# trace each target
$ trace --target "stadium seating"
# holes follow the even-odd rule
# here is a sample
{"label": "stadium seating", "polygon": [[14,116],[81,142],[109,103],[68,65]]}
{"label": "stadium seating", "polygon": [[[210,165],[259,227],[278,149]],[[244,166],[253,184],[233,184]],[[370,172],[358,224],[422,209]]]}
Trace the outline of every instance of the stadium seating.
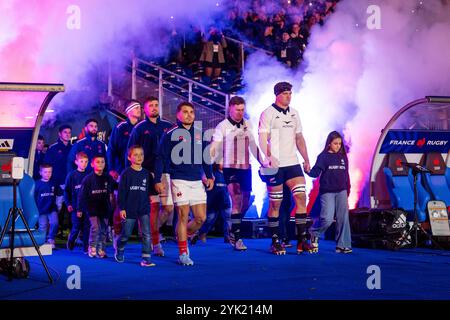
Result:
{"label": "stadium seating", "polygon": [[425,167],[431,171],[431,173],[425,173],[425,185],[431,194],[433,199],[434,200],[444,201],[448,207],[450,204],[450,168],[446,166],[446,164],[441,154],[439,153],[429,153],[425,154],[423,163]]}
{"label": "stadium seating", "polygon": [[[401,208],[409,213],[408,220],[413,220],[414,206],[414,178],[411,169],[403,164],[407,162],[405,155],[401,153],[392,153],[387,155],[387,166],[383,169],[386,177],[387,187],[390,196],[391,202],[393,208]],[[422,178],[420,174],[417,177],[418,206],[417,207],[418,221],[422,222],[426,220],[426,208],[427,202],[431,199],[429,194],[422,185]]]}

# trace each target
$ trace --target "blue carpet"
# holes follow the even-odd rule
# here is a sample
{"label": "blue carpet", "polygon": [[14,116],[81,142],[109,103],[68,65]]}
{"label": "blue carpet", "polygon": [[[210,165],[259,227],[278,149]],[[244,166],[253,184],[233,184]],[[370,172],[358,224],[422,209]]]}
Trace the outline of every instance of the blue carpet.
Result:
{"label": "blue carpet", "polygon": [[[178,250],[174,242],[165,244],[166,257],[153,257],[156,267],[140,268],[140,244],[130,244],[126,249],[124,264],[114,262],[112,246],[107,249],[110,258],[103,260],[90,258],[78,249],[71,252],[61,248],[45,258],[57,283],[48,285],[46,274],[37,257],[29,258],[31,269],[30,278],[8,282],[5,276],[0,276],[0,299],[160,299],[164,300],[253,299],[313,300],[324,299],[450,299],[450,252],[425,249],[402,249],[398,251],[373,250],[355,248],[352,254],[343,255],[334,253],[335,243],[322,240],[319,255],[297,255],[294,248],[289,248],[286,256],[274,256],[267,251],[270,239],[249,239],[245,241],[250,250],[246,252],[235,252],[219,238],[212,238],[206,244],[200,243],[190,248],[195,265],[191,267],[181,266],[176,263]],[[375,264],[381,268],[381,290],[368,290],[366,283],[368,278],[367,267]],[[69,275],[66,268],[71,265],[78,265],[81,271],[81,290],[69,290],[66,285]]]}

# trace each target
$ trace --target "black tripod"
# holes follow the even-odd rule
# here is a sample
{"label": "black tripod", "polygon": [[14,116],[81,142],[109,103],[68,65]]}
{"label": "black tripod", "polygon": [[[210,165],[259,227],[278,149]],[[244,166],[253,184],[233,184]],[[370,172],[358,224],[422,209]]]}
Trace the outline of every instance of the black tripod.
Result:
{"label": "black tripod", "polygon": [[418,175],[422,173],[432,172],[430,170],[416,163],[409,163],[404,162],[401,163],[408,167],[412,170],[413,177],[414,195],[414,206],[413,211],[414,217],[414,221],[412,226],[406,235],[406,240],[410,236],[413,231],[415,233],[415,237],[414,248],[418,248],[418,233],[419,231],[427,237],[436,247],[440,248],[440,247],[428,232],[424,230],[420,223],[418,221],[418,212],[417,208],[418,198],[417,185]]}
{"label": "black tripod", "polygon": [[13,181],[13,207],[9,211],[6,221],[1,233],[0,240],[0,247],[3,242],[10,220],[12,219],[11,225],[10,244],[10,258],[8,272],[8,280],[11,281],[13,277],[14,263],[14,251],[15,247],[14,243],[15,233],[15,222],[18,217],[16,216],[20,216],[33,243],[34,247],[37,252],[47,274],[49,279],[50,283],[53,283],[53,278],[52,278],[44,259],[40,251],[40,249],[34,237],[24,216],[22,209],[17,207],[17,181],[15,178]]}

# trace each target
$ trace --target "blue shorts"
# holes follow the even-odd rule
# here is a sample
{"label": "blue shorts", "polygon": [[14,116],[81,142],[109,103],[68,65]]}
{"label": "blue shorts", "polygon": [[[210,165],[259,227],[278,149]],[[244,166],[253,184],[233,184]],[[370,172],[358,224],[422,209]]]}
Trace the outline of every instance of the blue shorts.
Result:
{"label": "blue shorts", "polygon": [[[284,167],[281,167],[277,169],[264,168],[259,170],[259,174],[263,182],[264,182],[269,186],[275,186],[283,184],[288,180],[298,177],[304,177],[303,171],[300,165],[296,165]],[[276,170],[276,173],[270,173],[270,171],[273,171]],[[268,174],[264,174],[265,170]]]}
{"label": "blue shorts", "polygon": [[249,192],[252,190],[252,173],[251,169],[241,169],[227,168],[223,168],[223,172],[225,181],[227,185],[231,184],[232,183],[236,183],[240,184],[240,187],[242,191]]}

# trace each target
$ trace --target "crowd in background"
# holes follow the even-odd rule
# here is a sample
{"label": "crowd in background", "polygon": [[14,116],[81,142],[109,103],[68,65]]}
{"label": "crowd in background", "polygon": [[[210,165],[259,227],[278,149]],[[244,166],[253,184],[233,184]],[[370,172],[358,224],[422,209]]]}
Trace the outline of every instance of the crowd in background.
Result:
{"label": "crowd in background", "polygon": [[234,0],[227,3],[228,19],[218,18],[215,24],[208,26],[192,26],[190,31],[181,34],[172,29],[170,44],[171,50],[167,61],[175,61],[187,65],[200,62],[204,64],[206,76],[219,76],[221,68],[230,69],[239,69],[240,63],[240,53],[239,44],[231,39],[239,40],[247,44],[245,48],[247,53],[256,50],[248,45],[264,50],[269,54],[276,56],[278,60],[290,67],[295,68],[300,65],[313,26],[318,25],[322,26],[329,15],[334,11],[339,0],[313,0],[271,1],[255,0],[250,3],[244,3]]}

